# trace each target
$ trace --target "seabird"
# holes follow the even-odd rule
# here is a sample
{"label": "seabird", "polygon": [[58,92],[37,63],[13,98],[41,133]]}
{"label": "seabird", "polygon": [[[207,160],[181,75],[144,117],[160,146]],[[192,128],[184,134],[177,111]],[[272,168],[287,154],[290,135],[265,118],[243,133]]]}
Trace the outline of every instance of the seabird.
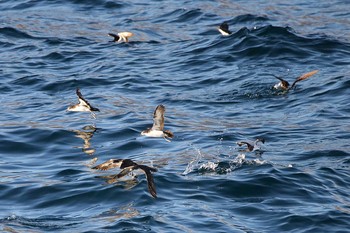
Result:
{"label": "seabird", "polygon": [[113,41],[114,42],[128,42],[128,38],[133,36],[134,34],[130,32],[121,32],[116,34],[110,33],[108,33],[108,35],[114,38]]}
{"label": "seabird", "polygon": [[225,22],[221,24],[218,28],[219,31],[222,35],[227,36],[231,35],[232,33],[229,29],[229,25]]}
{"label": "seabird", "polygon": [[306,73],[297,78],[293,83],[289,89],[290,84],[285,80],[280,77],[273,75],[276,78],[280,80],[280,82],[274,85],[274,88],[280,90],[284,90],[286,91],[294,88],[292,87],[295,87],[296,83],[300,81],[304,80],[312,76],[318,72],[318,70],[313,70],[313,71]]}
{"label": "seabird", "polygon": [[156,188],[155,185],[152,173],[150,172],[157,172],[157,168],[149,167],[145,165],[140,165],[134,162],[130,159],[111,159],[103,163],[91,168],[93,169],[106,170],[119,167],[118,168],[122,169],[120,173],[115,176],[116,178],[120,178],[128,174],[134,170],[139,169],[141,169],[146,175],[149,193],[155,198],[157,198]]}
{"label": "seabird", "polygon": [[171,141],[166,138],[172,138],[175,136],[174,135],[171,131],[167,130],[164,130],[164,117],[165,107],[162,105],[158,105],[155,110],[153,116],[153,124],[152,128],[148,128],[148,129],[142,131],[141,134],[142,135],[150,137],[163,137],[166,141],[170,142]]}
{"label": "seabird", "polygon": [[261,138],[257,138],[254,142],[254,144],[252,145],[249,143],[244,141],[238,142],[237,143],[238,147],[239,146],[247,145],[247,150],[245,151],[249,151],[249,152],[260,149],[260,146],[257,144],[260,142],[264,144],[265,143],[265,139]]}
{"label": "seabird", "polygon": [[78,97],[79,103],[74,105],[69,106],[67,109],[67,111],[82,112],[91,112],[92,115],[95,119],[94,111],[100,111],[98,108],[92,107],[90,103],[83,97],[78,87],[76,90],[76,93]]}

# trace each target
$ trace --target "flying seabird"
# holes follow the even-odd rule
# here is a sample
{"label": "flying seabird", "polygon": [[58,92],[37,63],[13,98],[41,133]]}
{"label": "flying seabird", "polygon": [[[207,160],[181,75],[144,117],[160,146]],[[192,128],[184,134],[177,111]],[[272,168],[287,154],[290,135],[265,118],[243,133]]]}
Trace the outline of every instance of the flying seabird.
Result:
{"label": "flying seabird", "polygon": [[150,137],[163,137],[166,141],[170,142],[171,141],[166,138],[172,138],[175,136],[174,135],[171,131],[167,130],[164,130],[164,117],[165,107],[162,105],[158,105],[155,110],[153,116],[153,124],[152,128],[148,128],[148,129],[142,131],[141,134],[142,135]]}
{"label": "flying seabird", "polygon": [[247,145],[247,150],[245,151],[249,151],[249,152],[260,149],[260,146],[257,144],[260,142],[264,144],[265,143],[265,139],[261,138],[257,138],[254,142],[254,144],[253,145],[249,143],[244,141],[238,142],[237,143],[238,147],[239,146]]}
{"label": "flying seabird", "polygon": [[83,97],[78,87],[76,90],[76,93],[78,97],[79,102],[78,104],[72,105],[67,108],[67,111],[82,112],[91,112],[92,115],[95,119],[94,113],[92,112],[96,111],[100,111],[98,108],[92,107],[90,103]]}
{"label": "flying seabird", "polygon": [[290,86],[288,82],[280,77],[273,75],[276,78],[280,80],[280,82],[274,85],[274,88],[280,90],[288,90],[293,89],[294,86],[295,88],[296,83],[300,81],[304,80],[312,76],[318,72],[318,70],[313,70],[313,71],[306,73],[302,75],[295,80],[291,86],[292,87],[288,87]]}
{"label": "flying seabird", "polygon": [[218,28],[219,31],[222,35],[227,36],[231,35],[232,33],[229,29],[229,25],[225,22],[221,24]]}
{"label": "flying seabird", "polygon": [[108,33],[108,35],[114,38],[113,41],[114,42],[128,42],[128,38],[133,36],[134,34],[130,32],[120,32],[116,34],[110,33]]}
{"label": "flying seabird", "polygon": [[120,178],[128,174],[134,170],[139,169],[141,169],[146,175],[149,193],[155,198],[157,197],[156,189],[152,173],[150,172],[157,172],[157,168],[149,167],[145,165],[140,165],[134,162],[130,159],[111,159],[103,163],[91,168],[93,169],[106,170],[119,167],[118,168],[122,169],[120,173],[115,176],[116,178]]}

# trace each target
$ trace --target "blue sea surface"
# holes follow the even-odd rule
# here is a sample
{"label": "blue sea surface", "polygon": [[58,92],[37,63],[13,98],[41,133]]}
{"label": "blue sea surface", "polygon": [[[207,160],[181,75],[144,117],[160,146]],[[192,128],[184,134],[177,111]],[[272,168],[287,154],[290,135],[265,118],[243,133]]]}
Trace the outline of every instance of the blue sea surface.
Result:
{"label": "blue sea surface", "polygon": [[[0,119],[0,232],[350,232],[350,3],[346,0],[314,1],[289,0],[273,1],[212,0],[194,1],[144,0],[126,1],[104,0],[57,0],[49,1],[20,0],[16,1],[0,1],[0,101],[2,108]],[[97,171],[91,167],[113,158],[131,159],[137,163],[157,168],[157,172],[153,173],[158,198],[154,198],[148,193],[146,175],[138,171],[122,179],[112,179],[120,170]],[[176,135],[170,143],[161,138],[150,138],[139,135],[141,131],[152,126],[153,111],[159,103],[165,105],[165,128]],[[83,95],[93,106],[100,109],[95,119],[87,112],[66,112],[67,106],[78,103],[75,91],[79,87]],[[271,87],[279,81],[272,75],[281,76],[291,83],[298,77],[313,70],[320,71],[308,79],[297,83],[296,88],[287,92],[278,92]],[[128,31],[135,33],[128,43],[114,43],[107,34]],[[250,152],[235,143],[241,141],[253,142],[257,138],[264,138],[265,142],[260,149]],[[229,36],[221,36],[216,27],[226,21],[233,33]]]}

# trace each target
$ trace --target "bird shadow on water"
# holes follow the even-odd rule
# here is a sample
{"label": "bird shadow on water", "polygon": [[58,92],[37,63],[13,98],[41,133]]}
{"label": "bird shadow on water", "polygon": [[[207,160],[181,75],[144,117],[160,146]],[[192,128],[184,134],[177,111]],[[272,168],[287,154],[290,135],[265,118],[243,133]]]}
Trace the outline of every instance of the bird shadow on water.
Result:
{"label": "bird shadow on water", "polygon": [[129,190],[136,186],[136,185],[140,183],[137,178],[137,175],[133,174],[129,175],[128,178],[119,178],[118,179],[117,174],[112,174],[110,175],[101,176],[97,176],[94,178],[102,179],[104,180],[106,185],[112,184],[116,186],[122,186],[125,190]]}

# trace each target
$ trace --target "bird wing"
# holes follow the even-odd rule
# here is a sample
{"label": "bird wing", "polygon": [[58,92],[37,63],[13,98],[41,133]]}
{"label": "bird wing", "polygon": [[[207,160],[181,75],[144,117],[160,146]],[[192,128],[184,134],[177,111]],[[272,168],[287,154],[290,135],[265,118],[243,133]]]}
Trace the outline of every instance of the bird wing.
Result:
{"label": "bird wing", "polygon": [[87,100],[83,97],[78,87],[76,90],[77,97],[78,95],[79,104],[82,105],[88,106],[91,107],[91,106]]}
{"label": "bird wing", "polygon": [[294,82],[291,87],[291,89],[295,86],[297,82],[307,79],[312,76],[318,72],[318,70],[313,70],[313,71],[306,73],[297,78]]}
{"label": "bird wing", "polygon": [[249,151],[253,150],[254,147],[249,143],[248,142],[240,141],[242,142],[237,142],[237,145],[240,146],[247,145]]}
{"label": "bird wing", "polygon": [[255,143],[262,142],[264,144],[265,143],[265,139],[263,138],[257,138],[255,141]]}
{"label": "bird wing", "polygon": [[109,33],[107,34],[117,40],[119,39],[119,36],[113,33]]}
{"label": "bird wing", "polygon": [[283,86],[287,87],[287,89],[289,85],[288,81],[287,81],[282,78],[272,74],[272,76],[281,81]]}
{"label": "bird wing", "polygon": [[118,159],[111,159],[101,164],[94,167],[92,167],[92,169],[105,170],[111,169],[113,168],[120,167],[123,161],[124,160]]}
{"label": "bird wing", "polygon": [[76,93],[78,97],[79,103],[79,105],[85,106],[89,108],[91,112],[92,111],[101,111],[98,108],[92,107],[90,103],[83,97],[79,89],[80,88],[77,88]]}
{"label": "bird wing", "polygon": [[157,169],[153,168],[143,165],[138,165],[138,169],[139,168],[145,172],[147,180],[148,188],[149,191],[151,195],[155,198],[157,197],[157,194],[155,184],[152,173],[150,172],[153,171],[153,172],[157,171]]}
{"label": "bird wing", "polygon": [[275,78],[280,80],[281,81],[286,81],[280,77],[279,77],[275,75],[271,74],[271,76],[275,77]]}
{"label": "bird wing", "polygon": [[164,117],[165,107],[162,105],[158,105],[155,110],[154,112],[153,119],[153,123],[152,130],[156,130],[163,131],[164,127]]}

